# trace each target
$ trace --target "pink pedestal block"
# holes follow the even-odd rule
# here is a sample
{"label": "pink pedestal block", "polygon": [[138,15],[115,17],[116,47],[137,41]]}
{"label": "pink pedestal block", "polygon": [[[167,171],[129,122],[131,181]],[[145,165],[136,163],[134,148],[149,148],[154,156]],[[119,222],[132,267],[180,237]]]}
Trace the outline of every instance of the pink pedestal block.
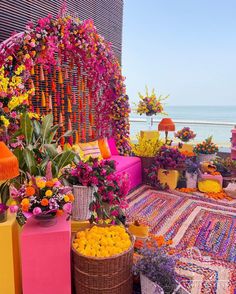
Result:
{"label": "pink pedestal block", "polygon": [[220,175],[215,175],[205,174],[201,174],[200,177],[202,180],[214,180],[219,182],[222,187],[223,184],[223,177]]}
{"label": "pink pedestal block", "polygon": [[23,229],[21,236],[21,248],[22,268],[22,272],[23,294],[71,294],[70,250],[71,246],[70,240],[71,236],[71,226],[70,221],[66,221],[64,217],[57,217],[57,223],[50,227],[41,227],[32,216],[27,222]]}

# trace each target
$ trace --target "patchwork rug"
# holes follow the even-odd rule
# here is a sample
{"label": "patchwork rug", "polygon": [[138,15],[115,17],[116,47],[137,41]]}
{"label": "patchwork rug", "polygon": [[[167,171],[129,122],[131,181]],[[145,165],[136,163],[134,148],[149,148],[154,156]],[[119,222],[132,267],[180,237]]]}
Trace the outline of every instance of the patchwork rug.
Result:
{"label": "patchwork rug", "polygon": [[178,279],[181,283],[190,293],[197,294],[201,293],[208,294],[227,294],[236,293],[236,200],[231,201],[223,200],[217,200],[205,198],[199,194],[191,195],[175,191],[171,192],[156,191],[148,186],[143,186],[133,192],[128,197],[129,207],[127,210],[128,220],[142,218],[148,222],[151,228],[151,233],[164,236],[166,240],[173,239],[173,246],[180,257],[177,263],[176,270],[178,275]]}

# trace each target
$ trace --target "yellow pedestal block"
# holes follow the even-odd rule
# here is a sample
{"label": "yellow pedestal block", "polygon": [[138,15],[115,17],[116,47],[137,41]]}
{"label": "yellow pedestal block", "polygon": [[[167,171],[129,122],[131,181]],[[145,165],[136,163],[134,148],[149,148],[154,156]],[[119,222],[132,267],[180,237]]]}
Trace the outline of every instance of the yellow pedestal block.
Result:
{"label": "yellow pedestal block", "polygon": [[179,172],[176,170],[169,170],[159,169],[158,172],[158,180],[159,180],[161,184],[167,184],[171,190],[174,190],[177,186],[179,176]]}
{"label": "yellow pedestal block", "polygon": [[145,225],[140,225],[138,226],[134,224],[130,224],[128,228],[128,231],[132,234],[137,237],[143,238],[148,237],[149,230],[149,226]]}
{"label": "yellow pedestal block", "polygon": [[0,294],[21,294],[22,292],[21,281],[21,277],[19,247],[19,236],[18,225],[15,219],[15,214],[8,214],[8,219],[5,223],[0,223]]}
{"label": "yellow pedestal block", "polygon": [[76,221],[72,220],[71,223],[71,230],[72,232],[76,232],[82,229],[85,229],[90,227],[90,225],[89,221]]}
{"label": "yellow pedestal block", "polygon": [[193,152],[193,145],[191,145],[186,143],[185,142],[182,146],[181,150],[183,151],[192,152]]}
{"label": "yellow pedestal block", "polygon": [[158,131],[154,131],[150,130],[151,131],[140,131],[140,135],[142,138],[149,139],[158,139],[160,135]]}

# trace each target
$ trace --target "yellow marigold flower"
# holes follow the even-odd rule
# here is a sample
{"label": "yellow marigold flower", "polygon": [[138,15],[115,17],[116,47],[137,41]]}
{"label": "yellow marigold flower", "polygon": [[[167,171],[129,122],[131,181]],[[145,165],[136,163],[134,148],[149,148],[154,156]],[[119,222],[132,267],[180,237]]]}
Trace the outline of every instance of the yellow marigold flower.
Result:
{"label": "yellow marigold flower", "polygon": [[54,194],[53,193],[52,190],[47,190],[45,194],[45,196],[50,197]]}
{"label": "yellow marigold flower", "polygon": [[65,202],[69,202],[70,200],[70,198],[66,195],[65,197],[64,195],[64,200]]}
{"label": "yellow marigold flower", "polygon": [[45,188],[46,184],[46,182],[40,179],[36,179],[36,183],[37,187],[41,189]]}
{"label": "yellow marigold flower", "polygon": [[30,202],[28,198],[24,198],[21,202],[21,205],[29,205]]}

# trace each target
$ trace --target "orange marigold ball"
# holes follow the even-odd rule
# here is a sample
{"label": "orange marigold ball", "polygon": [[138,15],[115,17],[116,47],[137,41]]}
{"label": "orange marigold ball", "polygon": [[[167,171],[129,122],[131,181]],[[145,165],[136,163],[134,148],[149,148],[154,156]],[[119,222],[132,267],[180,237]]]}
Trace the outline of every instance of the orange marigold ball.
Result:
{"label": "orange marigold ball", "polygon": [[26,195],[27,196],[33,196],[35,194],[35,190],[34,187],[28,186],[26,189],[26,193],[25,191]]}
{"label": "orange marigold ball", "polygon": [[47,206],[49,202],[46,198],[43,198],[41,201],[41,205],[43,206]]}

